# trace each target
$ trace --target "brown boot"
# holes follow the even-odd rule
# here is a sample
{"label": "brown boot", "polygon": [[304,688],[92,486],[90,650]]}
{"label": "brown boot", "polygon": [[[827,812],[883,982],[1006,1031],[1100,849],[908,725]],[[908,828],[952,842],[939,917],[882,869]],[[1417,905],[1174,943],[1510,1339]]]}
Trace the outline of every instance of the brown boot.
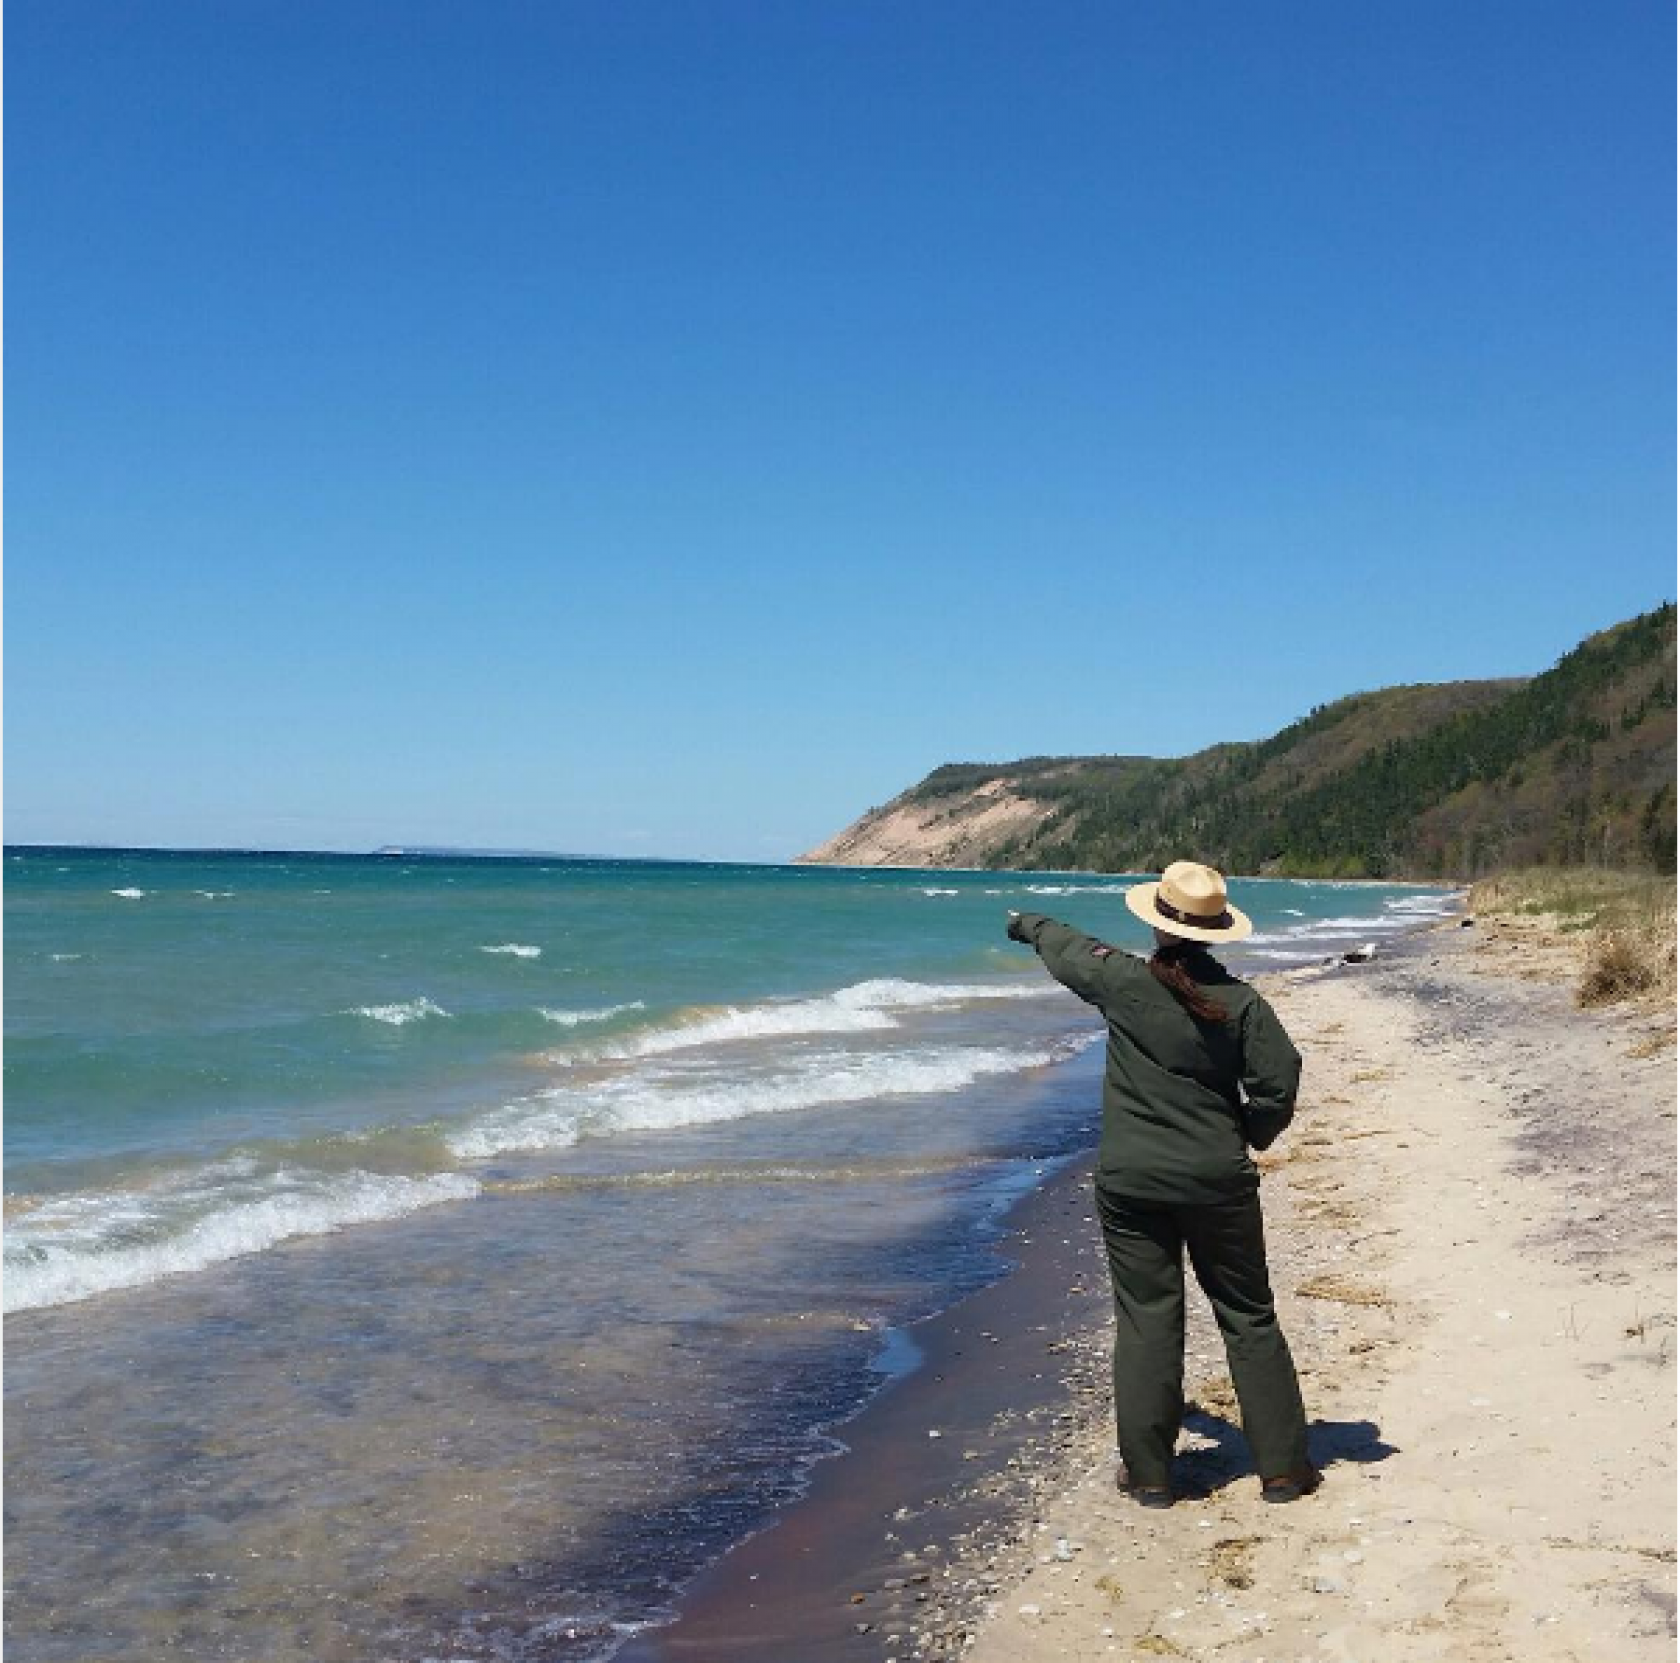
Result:
{"label": "brown boot", "polygon": [[1130,1497],[1140,1506],[1155,1509],[1165,1509],[1174,1506],[1175,1496],[1171,1487],[1164,1485],[1139,1485],[1132,1482],[1129,1471],[1123,1458],[1117,1458],[1115,1464],[1115,1482],[1117,1490]]}
{"label": "brown boot", "polygon": [[1323,1481],[1321,1472],[1309,1464],[1298,1472],[1262,1480],[1262,1499],[1269,1503],[1284,1503],[1296,1501],[1310,1495],[1320,1487]]}

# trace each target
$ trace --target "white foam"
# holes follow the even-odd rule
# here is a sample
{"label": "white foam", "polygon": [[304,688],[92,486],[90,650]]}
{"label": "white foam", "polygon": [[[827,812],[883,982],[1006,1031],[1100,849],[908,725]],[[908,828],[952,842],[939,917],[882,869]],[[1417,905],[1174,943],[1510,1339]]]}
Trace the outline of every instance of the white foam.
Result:
{"label": "white foam", "polygon": [[1397,932],[1414,926],[1419,920],[1416,914],[1379,915],[1359,917],[1336,917],[1320,920],[1311,920],[1275,931],[1259,931],[1248,939],[1252,945],[1281,945],[1293,942],[1322,941],[1329,945],[1348,938],[1368,939],[1373,932],[1380,934]]}
{"label": "white foam", "polygon": [[220,891],[212,890],[197,890],[193,892],[206,899],[229,898],[234,896],[235,892],[231,890]]}
{"label": "white foam", "polygon": [[622,1078],[584,1087],[559,1086],[516,1102],[447,1138],[448,1147],[462,1159],[481,1159],[508,1152],[567,1148],[587,1136],[676,1128],[774,1113],[786,1113],[846,1102],[958,1091],[985,1077],[1023,1071],[1067,1059],[1101,1038],[1099,1033],[1086,1033],[1055,1045],[1017,1049],[966,1047],[859,1053],[831,1051],[804,1056],[792,1065],[754,1076],[696,1075],[680,1068],[644,1070]]}
{"label": "white foam", "polygon": [[47,1201],[6,1228],[4,1309],[9,1312],[78,1301],[106,1292],[145,1285],[264,1250],[289,1239],[333,1233],[348,1226],[392,1219],[432,1205],[474,1197],[481,1189],[476,1180],[457,1172],[421,1178],[384,1176],[358,1171],[332,1175],[285,1170],[257,1179],[250,1163],[220,1163],[147,1190],[80,1195]]}
{"label": "white foam", "polygon": [[118,898],[133,899],[143,898],[147,892],[140,888],[129,887],[113,889],[110,893]]}
{"label": "white foam", "polygon": [[539,1007],[539,1014],[547,1020],[561,1026],[571,1027],[608,1021],[617,1016],[646,1009],[644,1001],[637,1000],[594,1009],[568,1010]]}
{"label": "white foam", "polygon": [[482,953],[493,955],[509,956],[527,960],[541,957],[543,949],[539,946],[517,943],[505,943],[496,945],[486,945],[479,948]]}
{"label": "white foam", "polygon": [[1457,910],[1454,896],[1450,894],[1422,894],[1386,900],[1384,904],[1386,910],[1396,913],[1425,918],[1450,915]]}
{"label": "white foam", "polygon": [[389,1025],[399,1027],[431,1017],[449,1017],[450,1013],[425,996],[407,1002],[359,1007],[347,1013],[362,1016]]}
{"label": "white foam", "polygon": [[1064,896],[1085,893],[1124,895],[1131,885],[1097,884],[1073,884],[1053,885],[1029,884],[1025,886],[1027,893],[1055,896]]}
{"label": "white foam", "polygon": [[[977,1000],[1047,997],[1055,992],[1054,985],[1037,981],[1018,983],[933,984],[886,978],[862,982],[816,998],[776,1000],[751,1005],[699,1011],[672,1027],[659,1028],[590,1050],[586,1055],[592,1061],[649,1057],[710,1045],[793,1035],[879,1031],[899,1026],[893,1012],[913,1009],[932,1010]],[[559,1060],[578,1060],[577,1052]]]}
{"label": "white foam", "polygon": [[82,959],[85,955],[81,953],[53,953],[49,956],[53,962],[68,962]]}
{"label": "white foam", "polygon": [[1305,962],[1380,937],[1415,928],[1420,922],[1452,913],[1452,897],[1442,894],[1424,894],[1385,899],[1381,913],[1312,919],[1295,909],[1280,909],[1303,921],[1276,929],[1255,932],[1244,945],[1255,957],[1284,962]]}
{"label": "white foam", "polygon": [[956,896],[961,891],[951,888],[930,887],[921,889],[924,896],[933,897]]}

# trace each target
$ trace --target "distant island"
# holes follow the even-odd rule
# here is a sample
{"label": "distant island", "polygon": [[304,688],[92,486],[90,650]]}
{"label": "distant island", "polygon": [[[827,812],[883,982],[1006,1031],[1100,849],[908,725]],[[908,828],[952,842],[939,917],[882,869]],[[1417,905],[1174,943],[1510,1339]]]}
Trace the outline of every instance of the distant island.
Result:
{"label": "distant island", "polygon": [[370,851],[375,856],[411,858],[460,859],[499,859],[522,860],[534,859],[589,860],[613,858],[602,856],[565,853],[549,850],[387,844]]}
{"label": "distant island", "polygon": [[799,859],[802,863],[1115,871],[1158,870],[1170,859],[1193,856],[1235,873],[1312,877],[1468,878],[1509,866],[1594,864],[1675,871],[1676,614],[1671,603],[1589,637],[1545,673],[1523,678],[1409,685],[1358,693],[1321,707],[1262,742],[1219,744],[1179,760],[1133,756],[1035,757],[1004,763],[949,763]]}

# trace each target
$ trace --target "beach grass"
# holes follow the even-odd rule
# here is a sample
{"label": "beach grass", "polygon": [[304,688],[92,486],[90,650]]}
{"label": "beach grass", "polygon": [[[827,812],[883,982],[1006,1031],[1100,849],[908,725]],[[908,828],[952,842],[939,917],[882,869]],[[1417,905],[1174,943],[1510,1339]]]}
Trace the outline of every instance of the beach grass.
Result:
{"label": "beach grass", "polygon": [[1477,913],[1515,915],[1549,920],[1560,932],[1585,935],[1585,958],[1575,993],[1581,1006],[1597,1006],[1633,1001],[1672,1001],[1676,992],[1676,879],[1670,876],[1602,868],[1534,868],[1500,874],[1475,884],[1470,893],[1470,905]]}

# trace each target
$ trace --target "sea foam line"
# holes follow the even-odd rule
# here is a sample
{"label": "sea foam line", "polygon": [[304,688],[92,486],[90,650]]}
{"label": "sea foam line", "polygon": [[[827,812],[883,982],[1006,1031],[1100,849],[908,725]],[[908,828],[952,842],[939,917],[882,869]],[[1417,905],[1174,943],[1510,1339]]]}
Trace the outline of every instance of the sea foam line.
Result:
{"label": "sea foam line", "polygon": [[479,951],[489,955],[508,956],[528,960],[540,958],[543,950],[540,946],[511,942],[501,944],[480,946]]}
{"label": "sea foam line", "polygon": [[345,1227],[388,1220],[431,1206],[478,1195],[478,1180],[457,1172],[412,1179],[356,1171],[331,1176],[286,1170],[261,1179],[246,1177],[236,1164],[224,1164],[149,1190],[72,1196],[43,1202],[6,1230],[4,1308],[7,1313],[83,1300],[102,1293],[141,1286],[262,1251],[290,1239],[335,1233]]}

